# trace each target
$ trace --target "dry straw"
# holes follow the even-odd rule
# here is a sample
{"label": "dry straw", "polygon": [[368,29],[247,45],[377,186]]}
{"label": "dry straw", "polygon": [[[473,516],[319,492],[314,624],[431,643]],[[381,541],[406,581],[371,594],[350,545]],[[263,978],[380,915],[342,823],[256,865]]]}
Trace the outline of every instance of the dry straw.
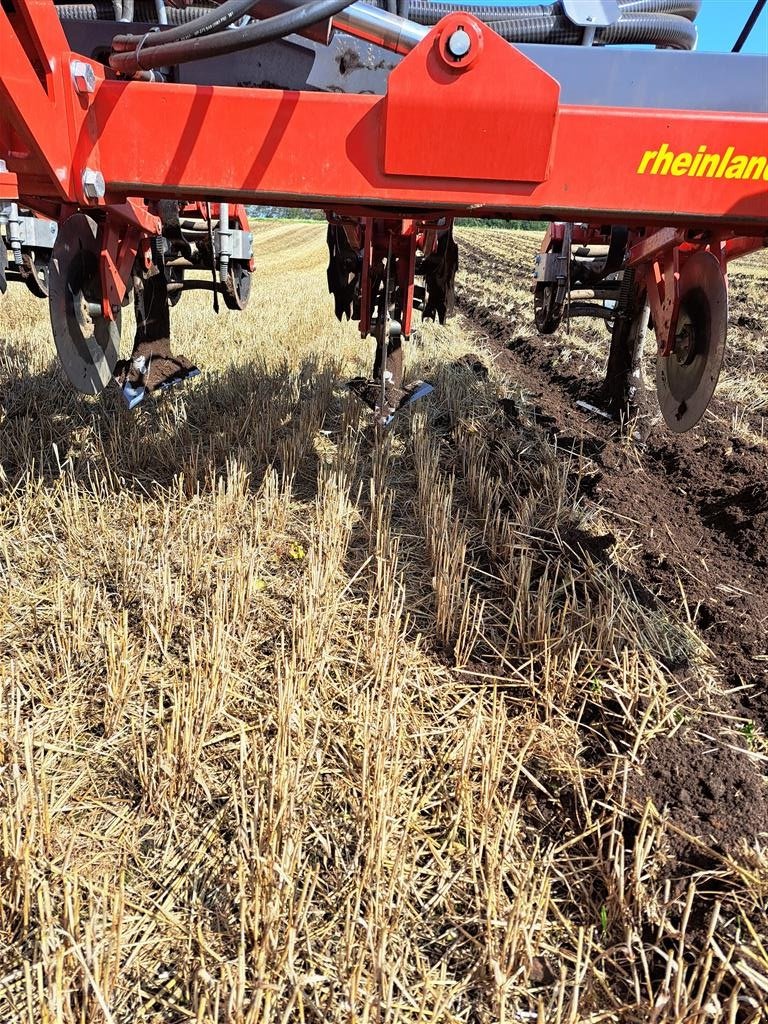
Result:
{"label": "dry straw", "polygon": [[[0,303],[0,520],[0,1021],[45,1024],[325,1022],[485,1022],[709,1024],[760,1021],[766,1002],[766,859],[758,843],[724,857],[693,836],[699,867],[669,863],[675,825],[663,807],[641,806],[627,795],[652,741],[698,721],[699,695],[717,686],[698,636],[669,610],[639,604],[626,568],[633,556],[629,537],[601,549],[599,509],[578,496],[588,458],[558,451],[517,394],[520,422],[508,423],[497,401],[515,384],[452,362],[470,347],[461,320],[443,334],[425,328],[416,369],[437,382],[435,396],[379,444],[340,381],[368,362],[353,327],[330,322],[323,273],[323,233],[314,226],[269,224],[257,230],[254,290],[248,314],[213,316],[198,292],[184,297],[174,316],[179,348],[207,367],[207,377],[128,416],[111,392],[95,402],[73,395],[52,363],[44,308],[16,289]],[[484,265],[530,260],[530,236],[475,234],[462,287],[477,298],[484,288]],[[510,287],[507,315],[529,325],[528,297]],[[728,723],[708,717],[708,742],[727,743]]]}

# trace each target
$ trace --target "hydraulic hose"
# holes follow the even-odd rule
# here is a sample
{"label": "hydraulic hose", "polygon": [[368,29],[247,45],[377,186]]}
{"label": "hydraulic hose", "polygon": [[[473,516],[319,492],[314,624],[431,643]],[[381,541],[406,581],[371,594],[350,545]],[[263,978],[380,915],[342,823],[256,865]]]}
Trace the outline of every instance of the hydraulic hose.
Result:
{"label": "hydraulic hose", "polygon": [[282,38],[287,35],[303,31],[319,22],[328,21],[351,4],[352,0],[311,0],[301,6],[239,29],[210,34],[141,50],[111,54],[110,65],[115,71],[125,75],[132,75],[138,71],[165,66],[172,66],[212,57],[225,55]]}
{"label": "hydraulic hose", "polygon": [[741,52],[743,46],[748,39],[765,6],[766,0],[756,0],[753,8],[744,25],[731,51],[735,53]]}
{"label": "hydraulic hose", "polygon": [[143,48],[151,48],[175,42],[180,42],[212,33],[228,26],[250,12],[253,8],[258,6],[258,0],[227,0],[229,1],[182,25],[152,33],[142,44],[142,36],[126,34],[116,36],[112,43],[113,50],[118,52],[134,50],[141,44]]}

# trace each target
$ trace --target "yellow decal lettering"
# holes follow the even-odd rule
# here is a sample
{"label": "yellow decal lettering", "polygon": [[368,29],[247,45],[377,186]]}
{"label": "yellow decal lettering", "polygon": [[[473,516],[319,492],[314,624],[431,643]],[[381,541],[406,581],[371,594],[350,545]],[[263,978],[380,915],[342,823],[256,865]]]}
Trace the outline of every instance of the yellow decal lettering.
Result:
{"label": "yellow decal lettering", "polygon": [[684,152],[677,155],[672,163],[671,172],[672,176],[681,176],[687,173],[691,165],[693,157],[691,153]]}
{"label": "yellow decal lettering", "polygon": [[663,142],[657,150],[648,149],[643,152],[637,167],[636,174],[647,174],[664,176],[708,178],[718,178],[728,180],[768,180],[768,154],[751,155],[745,154],[735,154],[735,146],[729,146],[722,152],[709,152],[706,144],[699,145],[696,151],[685,150],[676,152],[671,149],[669,143]]}
{"label": "yellow decal lettering", "polygon": [[649,161],[657,156],[657,151],[648,150],[644,154],[636,173],[641,174],[645,173],[646,168]]}

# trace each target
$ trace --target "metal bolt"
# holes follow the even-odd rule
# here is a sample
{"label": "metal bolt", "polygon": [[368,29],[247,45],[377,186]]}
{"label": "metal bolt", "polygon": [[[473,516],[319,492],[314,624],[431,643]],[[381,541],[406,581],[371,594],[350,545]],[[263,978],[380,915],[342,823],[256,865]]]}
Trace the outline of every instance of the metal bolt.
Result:
{"label": "metal bolt", "polygon": [[88,199],[95,200],[103,198],[105,194],[105,181],[101,172],[86,167],[82,175],[82,180],[83,192]]}
{"label": "metal bolt", "polygon": [[448,40],[447,47],[449,53],[456,59],[460,59],[466,56],[469,52],[471,48],[471,40],[469,35],[464,29],[460,28],[453,32]]}
{"label": "metal bolt", "polygon": [[96,78],[93,66],[84,61],[78,60],[73,60],[70,65],[72,79],[77,93],[81,95],[94,93],[96,86]]}

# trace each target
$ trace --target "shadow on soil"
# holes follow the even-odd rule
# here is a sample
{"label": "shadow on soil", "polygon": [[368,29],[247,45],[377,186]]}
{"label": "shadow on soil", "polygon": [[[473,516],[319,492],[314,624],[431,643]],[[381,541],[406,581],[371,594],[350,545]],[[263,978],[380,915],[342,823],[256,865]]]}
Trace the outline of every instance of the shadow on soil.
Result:
{"label": "shadow on soil", "polygon": [[127,411],[116,386],[111,385],[96,399],[78,394],[62,376],[55,361],[39,374],[5,373],[0,376],[0,463],[7,485],[12,487],[27,476],[49,483],[60,478],[65,470],[88,489],[92,481],[107,479],[114,490],[130,489],[152,497],[168,489],[180,473],[189,492],[208,489],[234,459],[248,472],[250,489],[256,491],[270,465],[280,474],[291,464],[295,469],[294,491],[300,500],[315,497],[317,482],[317,458],[310,441],[320,427],[336,429],[341,420],[345,399],[337,369],[306,358],[296,369],[283,365],[271,369],[252,364],[205,373],[197,380],[149,397],[137,410]]}

